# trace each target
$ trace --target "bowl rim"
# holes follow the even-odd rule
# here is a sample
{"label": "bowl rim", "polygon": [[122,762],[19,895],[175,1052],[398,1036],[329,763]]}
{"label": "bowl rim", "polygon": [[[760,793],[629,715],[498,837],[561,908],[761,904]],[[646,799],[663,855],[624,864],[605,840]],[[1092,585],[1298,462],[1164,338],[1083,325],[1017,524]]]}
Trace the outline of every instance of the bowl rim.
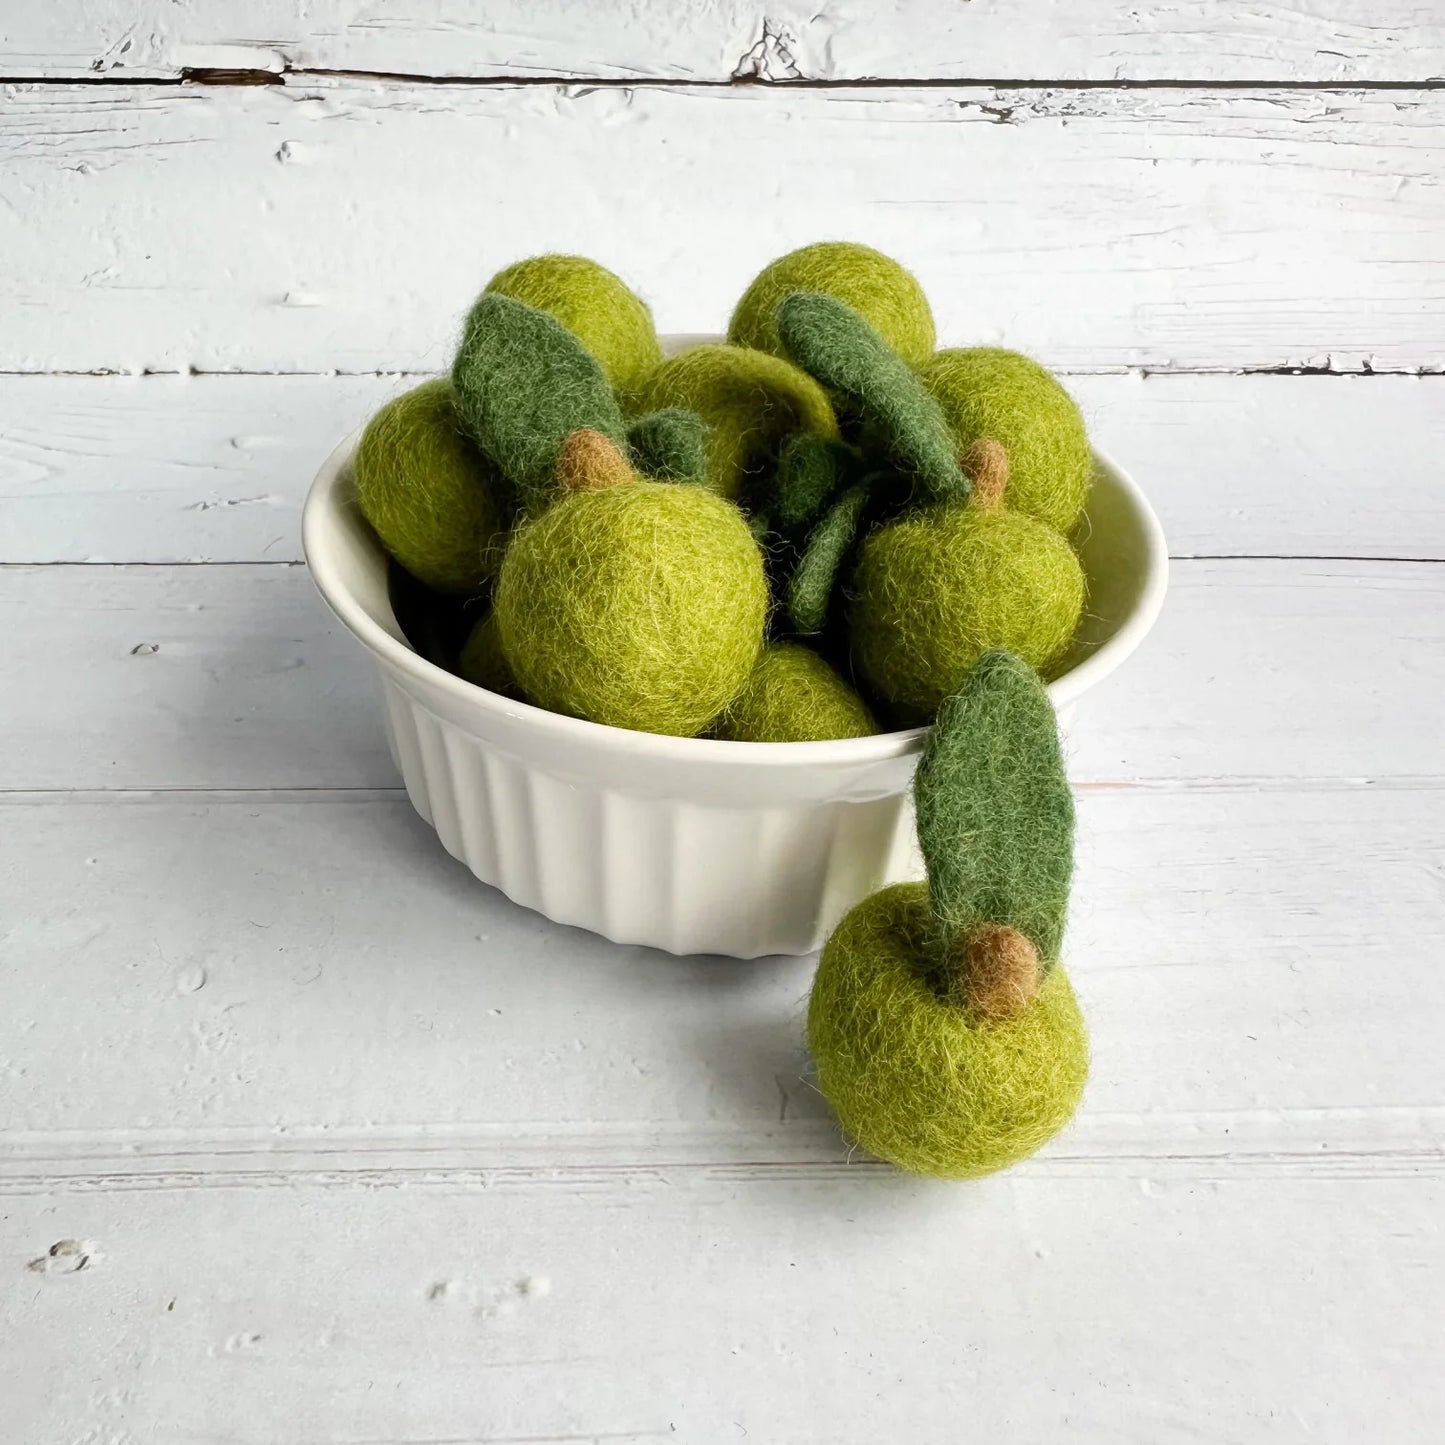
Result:
{"label": "bowl rim", "polygon": [[[865,767],[919,751],[928,728],[919,727],[849,739],[797,742],[757,742],[674,736],[623,729],[557,713],[480,688],[429,661],[376,623],[345,585],[333,553],[336,534],[331,515],[344,505],[342,490],[363,426],[339,442],[322,464],[307,495],[302,516],[302,551],[308,571],[327,606],[348,631],[386,666],[422,687],[440,692],[457,705],[501,718],[523,721],[559,744],[726,767],[740,765],[849,768]],[[1143,585],[1136,603],[1116,632],[1079,663],[1047,684],[1047,693],[1059,711],[1114,672],[1141,643],[1160,613],[1168,583],[1167,545],[1160,521],[1138,483],[1105,453],[1094,448],[1094,461],[1126,495],[1140,521],[1145,543]]]}

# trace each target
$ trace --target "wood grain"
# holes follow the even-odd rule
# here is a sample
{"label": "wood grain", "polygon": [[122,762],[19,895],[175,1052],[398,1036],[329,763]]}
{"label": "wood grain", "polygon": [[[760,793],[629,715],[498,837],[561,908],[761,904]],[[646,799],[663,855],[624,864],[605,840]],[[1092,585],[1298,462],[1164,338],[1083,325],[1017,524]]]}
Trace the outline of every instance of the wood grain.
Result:
{"label": "wood grain", "polygon": [[[22,1445],[541,1445],[877,1441],[1404,1442],[1445,1437],[1443,1347],[1445,825],[1439,697],[1445,692],[1445,378],[1445,11],[1426,0],[1180,0],[1106,8],[1076,0],[716,0],[583,4],[578,0],[49,1],[0,18],[0,564],[0,593],[0,1330],[6,1439]],[[829,233],[872,241],[918,268],[949,343],[1002,340],[1066,369],[1100,443],[1139,477],[1161,510],[1176,557],[1167,611],[1145,650],[1085,703],[1069,745],[1081,826],[1068,959],[1094,1035],[1094,1075],[1079,1118],[1036,1160],[973,1187],[916,1182],[850,1152],[810,1079],[801,1040],[809,961],[674,959],[555,927],[474,881],[412,813],[385,752],[363,653],[331,623],[297,561],[297,505],[322,455],[396,389],[445,365],[465,302],[499,264],[545,248],[589,251],[640,283],[665,330],[716,330],[751,274],[774,253]]]}
{"label": "wood grain", "polygon": [[1309,365],[1348,370],[1437,370],[1445,318],[1445,99],[1439,91],[919,88],[911,89],[479,87],[314,79],[266,87],[11,86],[0,115],[9,205],[0,209],[2,371],[405,371],[443,368],[465,303],[499,264],[545,249],[584,250],[635,279],[667,331],[717,330],[753,273],[774,255],[821,235],[854,236],[913,264],[934,300],[945,342],[1004,341],[1065,369],[1239,370]]}
{"label": "wood grain", "polygon": [[[243,1179],[258,1187],[349,1177],[445,1185],[452,1178],[531,1188],[558,1171],[580,1177],[786,1165],[837,1173],[849,1156],[810,1077],[801,1039],[811,960],[678,959],[553,926],[482,885],[443,852],[403,796],[10,798],[0,805],[0,916],[9,922],[0,1189],[201,1187]],[[1080,795],[1080,862],[1066,956],[1093,1030],[1095,1066],[1083,1114],[1034,1168],[1072,1176],[1144,1168],[1198,1178],[1225,1171],[1445,1171],[1445,1104],[1435,1042],[1445,991],[1438,960],[1445,943],[1445,822],[1437,791],[1341,789],[1208,793],[1085,789]]]}
{"label": "wood grain", "polygon": [[[526,1192],[340,1187],[109,1196],[75,1191],[7,1201],[2,1244],[22,1283],[0,1297],[0,1329],[25,1339],[29,1365],[7,1396],[8,1425],[24,1442],[166,1440],[244,1445],[561,1445],[759,1440],[825,1445],[954,1439],[964,1418],[971,1437],[1004,1440],[1273,1441],[1331,1445],[1435,1439],[1442,1419],[1432,1373],[1440,1345],[1442,1180],[1279,1178],[1175,1182],[1138,1176],[1068,1180],[1021,1172],[964,1191],[890,1176],[722,1178],[680,1188],[665,1179]],[[71,1275],[24,1270],[63,1237],[94,1245],[87,1268]]]}
{"label": "wood grain", "polygon": [[[22,790],[360,788],[395,785],[364,652],[329,617],[302,567],[0,568],[0,666],[10,680],[0,788]],[[1268,786],[1301,779],[1390,786],[1442,778],[1439,730],[1422,724],[1445,689],[1445,565],[1225,560],[1176,562],[1169,601],[1154,634],[1125,670],[1085,699],[1071,746],[1075,782],[1116,786]]]}
{"label": "wood grain", "polygon": [[[2,562],[247,562],[300,560],[298,509],[321,458],[387,399],[419,377],[184,376],[180,377],[0,376],[0,489],[7,517],[0,548]],[[1149,491],[1176,555],[1445,559],[1445,491],[1439,484],[1439,457],[1445,453],[1445,379],[1394,377],[1082,375],[1067,377],[1097,440]]]}
{"label": "wood grain", "polygon": [[630,82],[650,77],[690,81],[910,79],[1176,80],[1423,81],[1445,72],[1445,27],[1438,8],[1421,0],[1230,0],[1160,0],[1146,8],[1089,5],[1085,0],[984,0],[942,6],[934,0],[831,0],[825,4],[786,0],[693,0],[683,25],[667,0],[583,5],[573,0],[493,0],[481,10],[463,0],[411,0],[379,6],[360,0],[319,0],[300,8],[283,0],[252,0],[241,12],[223,0],[194,0],[183,8],[157,0],[51,0],[8,15],[0,48],[0,73],[16,76],[177,77],[198,69],[273,73],[309,68],[452,77],[555,77]]}

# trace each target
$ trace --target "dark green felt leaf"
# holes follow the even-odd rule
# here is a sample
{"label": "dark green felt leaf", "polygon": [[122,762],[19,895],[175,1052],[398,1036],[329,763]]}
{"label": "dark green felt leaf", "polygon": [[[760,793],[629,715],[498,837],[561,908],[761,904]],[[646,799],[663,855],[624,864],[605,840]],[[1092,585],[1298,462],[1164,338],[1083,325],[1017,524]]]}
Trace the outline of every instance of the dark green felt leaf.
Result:
{"label": "dark green felt leaf", "polygon": [[778,332],[794,361],[827,388],[846,397],[862,419],[865,438],[873,438],[886,454],[885,460],[914,478],[932,501],[967,499],[971,485],[958,464],[953,436],[940,406],[913,371],[866,320],[844,302],[827,295],[799,291],[785,298],[778,310]]}
{"label": "dark green felt leaf", "polygon": [[561,444],[572,431],[586,427],[601,432],[620,447],[625,445],[625,427],[619,404],[600,367],[573,334],[548,314],[496,293],[486,293],[475,303],[466,321],[452,376],[462,420],[480,447],[516,487],[526,509],[536,513],[554,496],[556,458]]}
{"label": "dark green felt leaf", "polygon": [[701,417],[694,412],[680,408],[662,408],[637,418],[628,424],[627,438],[634,462],[643,474],[659,480],[683,482],[703,482],[707,475],[706,426]]}
{"label": "dark green felt leaf", "polygon": [[780,452],[774,489],[776,523],[782,531],[793,533],[805,528],[816,519],[847,473],[852,457],[850,450],[842,443],[800,432],[789,438]]}
{"label": "dark green felt leaf", "polygon": [[914,785],[918,835],[928,872],[931,908],[946,938],[985,922],[1006,924],[1030,937],[1046,967],[1057,961],[1063,935],[1073,860],[1074,808],[1060,749],[1056,716],[1039,675],[1013,654],[993,650],[979,659],[958,692],[942,703],[917,772]]}
{"label": "dark green felt leaf", "polygon": [[839,570],[853,545],[868,497],[868,487],[857,483],[840,495],[809,535],[802,556],[788,583],[787,596],[788,612],[797,632],[806,636],[820,633],[825,626]]}

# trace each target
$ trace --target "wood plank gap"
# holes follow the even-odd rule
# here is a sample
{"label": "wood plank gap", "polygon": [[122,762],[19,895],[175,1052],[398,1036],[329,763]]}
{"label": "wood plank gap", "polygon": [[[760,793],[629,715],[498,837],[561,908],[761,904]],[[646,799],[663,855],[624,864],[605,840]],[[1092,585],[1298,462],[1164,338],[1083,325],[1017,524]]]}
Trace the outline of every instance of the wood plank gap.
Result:
{"label": "wood plank gap", "polygon": [[0,562],[0,570],[31,570],[37,568],[88,568],[93,569],[116,568],[232,568],[236,567],[274,569],[304,568],[306,564],[303,559],[183,559],[172,561],[127,561],[71,559],[29,561],[11,558]]}
{"label": "wood plank gap", "polygon": [[[1332,359],[1324,363],[1304,365],[1212,366],[1143,366],[1115,365],[1054,367],[1055,373],[1061,377],[1126,376],[1140,379],[1200,376],[1254,377],[1265,376],[1358,379],[1362,377],[1405,378],[1424,380],[1445,378],[1445,361],[1414,366],[1385,367],[1362,358],[1358,365],[1339,364]],[[390,379],[421,382],[443,374],[438,371],[371,369],[204,368],[192,366],[184,368],[60,368],[36,369],[0,367],[0,378],[83,378],[132,380],[190,378]]]}
{"label": "wood plank gap", "polygon": [[[67,805],[76,806],[128,803],[188,804],[197,806],[356,803],[405,801],[405,787],[316,785],[242,788],[149,787],[145,788],[0,788],[0,808]],[[1083,781],[1073,783],[1077,793],[1145,792],[1158,795],[1229,795],[1435,792],[1445,789],[1445,775],[1407,775],[1396,777],[1184,777],[1164,779]]]}
{"label": "wood plank gap", "polygon": [[[829,90],[903,89],[925,91],[972,89],[1031,91],[1141,91],[1246,92],[1263,89],[1342,94],[1377,92],[1427,92],[1445,89],[1445,77],[1399,80],[1316,81],[1263,76],[1222,80],[1182,76],[1142,79],[1023,78],[1006,76],[934,78],[873,76],[826,78],[735,74],[726,78],[665,77],[593,77],[578,75],[531,76],[496,73],[474,76],[439,75],[428,72],[287,66],[272,70],[255,67],[182,67],[178,74],[165,76],[89,75],[0,75],[0,84],[30,87],[75,86],[153,88],[212,88],[286,85],[288,81],[335,80],[465,89],[504,88],[606,90],[724,89]],[[1000,115],[999,124],[1009,123],[1008,115]]]}
{"label": "wood plank gap", "polygon": [[1430,555],[1359,556],[1350,554],[1282,553],[1180,553],[1170,552],[1170,561],[1233,561],[1254,562],[1275,561],[1298,562],[1366,562],[1388,564],[1418,564],[1433,565],[1445,561],[1445,557]]}
{"label": "wood plank gap", "polygon": [[[160,1129],[15,1131],[0,1136],[0,1196],[62,1189],[105,1190],[287,1187],[293,1184],[505,1188],[613,1186],[618,1182],[660,1185],[709,1177],[758,1182],[890,1171],[890,1167],[851,1148],[828,1117],[770,1126],[550,1123],[494,1125],[432,1124],[387,1127],[297,1125],[209,1130]],[[1445,1109],[1438,1105],[1345,1107],[1186,1113],[1082,1114],[1062,1138],[1025,1167],[1031,1173],[1070,1176],[1115,1172],[1195,1178],[1228,1175],[1368,1177],[1445,1173]]]}
{"label": "wood plank gap", "polygon": [[407,796],[404,786],[387,787],[367,786],[323,786],[303,786],[243,788],[158,788],[0,789],[0,808],[68,804],[81,806],[116,802],[211,805],[236,804],[254,806],[258,804],[283,805],[302,803],[334,803],[357,804],[404,801]]}
{"label": "wood plank gap", "polygon": [[[113,560],[8,558],[0,562],[0,570],[28,570],[37,568],[112,569],[130,568],[179,569],[241,567],[280,569],[305,567],[304,559],[199,559],[124,561]],[[1189,562],[1236,561],[1247,562],[1329,562],[1437,565],[1445,561],[1445,557],[1434,555],[1405,555],[1379,556],[1368,554],[1328,553],[1171,553],[1170,561]]]}

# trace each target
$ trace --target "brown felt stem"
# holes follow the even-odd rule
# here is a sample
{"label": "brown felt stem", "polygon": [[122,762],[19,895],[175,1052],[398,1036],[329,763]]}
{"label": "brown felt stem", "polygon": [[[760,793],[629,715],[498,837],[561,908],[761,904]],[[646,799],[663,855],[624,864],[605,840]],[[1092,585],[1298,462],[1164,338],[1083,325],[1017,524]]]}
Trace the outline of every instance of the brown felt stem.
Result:
{"label": "brown felt stem", "polygon": [[572,432],[566,437],[558,451],[556,469],[558,489],[565,494],[600,491],[630,482],[637,476],[627,459],[612,440],[599,431],[583,428]]}
{"label": "brown felt stem", "polygon": [[960,467],[972,481],[972,505],[981,510],[992,510],[1002,506],[1009,473],[1007,453],[1002,443],[991,438],[978,438],[966,448],[960,460]]}
{"label": "brown felt stem", "polygon": [[1040,979],[1040,961],[1034,944],[1022,933],[1004,924],[983,923],[949,941],[945,954],[946,992],[951,1000],[963,1006],[978,1019],[992,1022],[1010,1019],[1022,1013],[1036,994]]}

